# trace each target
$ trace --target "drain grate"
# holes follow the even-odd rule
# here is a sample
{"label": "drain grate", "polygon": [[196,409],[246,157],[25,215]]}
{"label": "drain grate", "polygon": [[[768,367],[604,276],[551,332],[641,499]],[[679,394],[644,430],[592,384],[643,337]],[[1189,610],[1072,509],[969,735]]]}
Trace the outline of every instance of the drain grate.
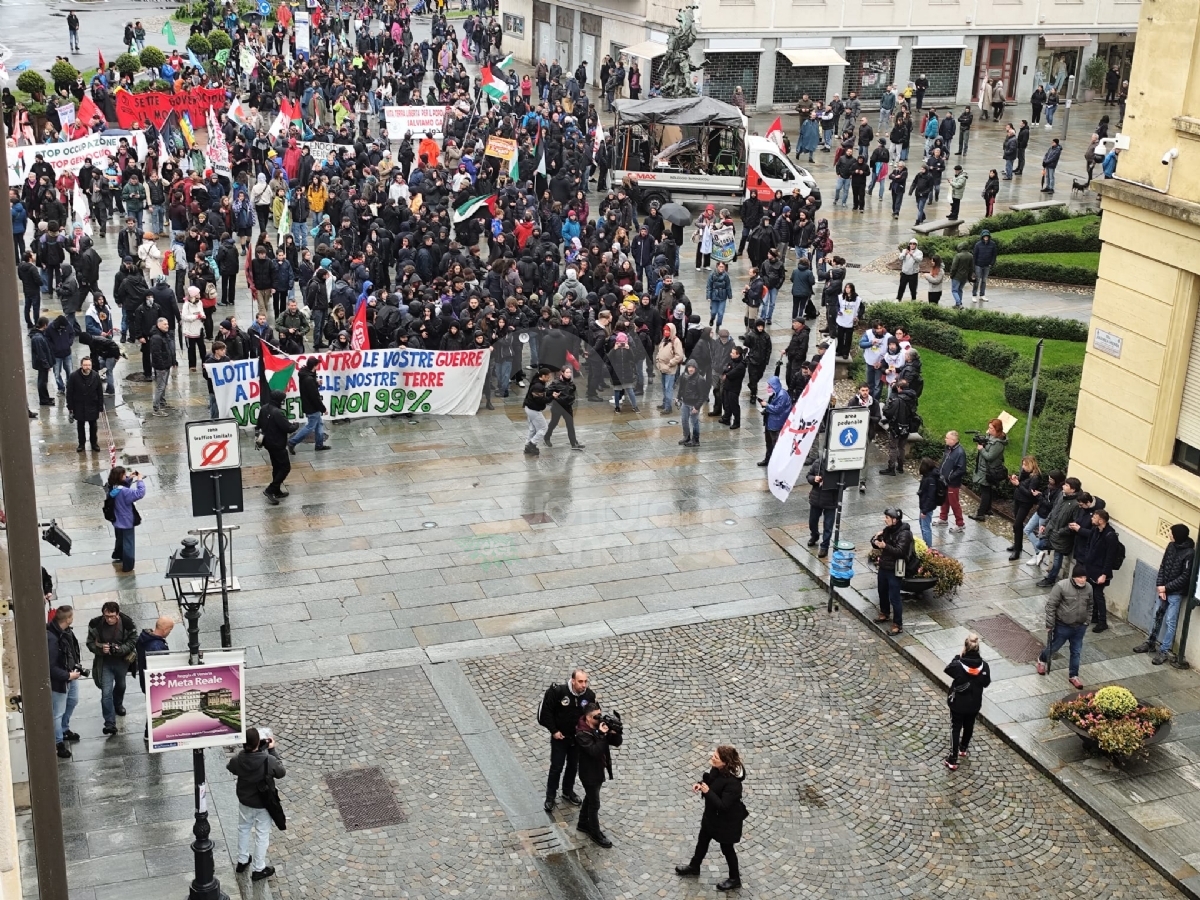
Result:
{"label": "drain grate", "polygon": [[126,455],[126,465],[139,464],[150,464],[150,455]]}
{"label": "drain grate", "polygon": [[561,833],[558,827],[551,825],[518,832],[518,837],[527,850],[541,857],[563,852],[568,849],[562,838]]}
{"label": "drain grate", "polygon": [[348,770],[325,775],[325,781],[337,806],[346,831],[354,831],[405,823],[406,819],[394,795],[393,788],[381,769],[374,767]]}
{"label": "drain grate", "polygon": [[1044,647],[1043,642],[1034,637],[1031,633],[1008,615],[1002,614],[981,619],[969,623],[985,642],[1006,658],[1017,663],[1030,663],[1035,661]]}

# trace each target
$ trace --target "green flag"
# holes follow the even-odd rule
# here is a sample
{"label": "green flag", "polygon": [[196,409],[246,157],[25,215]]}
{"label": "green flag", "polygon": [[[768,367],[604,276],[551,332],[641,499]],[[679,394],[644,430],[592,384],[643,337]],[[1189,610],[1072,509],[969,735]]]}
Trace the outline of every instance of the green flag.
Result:
{"label": "green flag", "polygon": [[227,64],[230,53],[230,49],[221,49],[215,55],[215,59],[217,63],[223,66]]}
{"label": "green flag", "polygon": [[165,24],[162,32],[166,37],[168,45],[176,47],[177,43],[173,28],[170,20],[168,19]]}

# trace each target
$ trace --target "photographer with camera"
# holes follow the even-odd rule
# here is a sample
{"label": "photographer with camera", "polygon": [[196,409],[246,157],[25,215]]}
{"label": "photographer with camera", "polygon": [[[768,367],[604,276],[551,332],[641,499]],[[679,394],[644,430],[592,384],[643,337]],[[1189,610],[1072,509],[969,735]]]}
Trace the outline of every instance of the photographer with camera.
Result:
{"label": "photographer with camera", "polygon": [[78,680],[90,674],[80,667],[80,647],[72,629],[74,609],[69,604],[58,607],[46,627],[50,677],[52,692],[51,696],[57,754],[61,758],[69,758],[73,755],[65,743],[79,741],[81,736],[69,730],[70,717],[78,702]]}
{"label": "photographer with camera", "polygon": [[554,809],[561,774],[563,798],[573,805],[580,805],[583,801],[574,791],[578,761],[575,731],[581,716],[596,703],[594,692],[588,686],[590,677],[585,669],[573,669],[567,682],[551,685],[546,691],[538,711],[538,722],[551,734],[551,756],[544,807],[548,814]]}
{"label": "photographer with camera", "polygon": [[108,601],[103,604],[100,616],[94,618],[89,622],[86,646],[94,654],[93,679],[102,693],[101,704],[104,722],[103,733],[109,735],[117,733],[116,716],[126,716],[126,711],[123,704],[126,688],[126,679],[130,663],[136,661],[137,628],[132,619],[121,611],[117,601]]}
{"label": "photographer with camera", "polygon": [[600,789],[606,778],[612,780],[612,769],[610,748],[620,746],[623,740],[622,724],[618,714],[603,714],[597,703],[581,717],[576,728],[576,742],[579,752],[579,776],[585,792],[585,796],[579,814],[577,829],[587,834],[601,847],[608,848],[612,846],[612,842],[601,830],[598,819]]}
{"label": "photographer with camera", "polygon": [[972,432],[977,451],[977,455],[972,480],[979,497],[979,506],[977,512],[971,518],[977,521],[984,521],[991,511],[993,489],[1008,480],[1008,473],[1004,463],[1004,458],[1007,440],[1001,419],[991,419],[985,433]]}
{"label": "photographer with camera", "polygon": [[[274,868],[266,864],[272,817],[266,806],[266,795],[274,790],[274,781],[285,776],[285,769],[278,756],[273,735],[269,729],[251,727],[246,729],[246,741],[243,749],[227,763],[227,770],[237,776],[236,791],[239,806],[238,847],[236,872],[240,874],[253,862],[251,880],[258,881],[269,878],[275,874]],[[255,837],[253,851],[251,855],[251,831]]]}

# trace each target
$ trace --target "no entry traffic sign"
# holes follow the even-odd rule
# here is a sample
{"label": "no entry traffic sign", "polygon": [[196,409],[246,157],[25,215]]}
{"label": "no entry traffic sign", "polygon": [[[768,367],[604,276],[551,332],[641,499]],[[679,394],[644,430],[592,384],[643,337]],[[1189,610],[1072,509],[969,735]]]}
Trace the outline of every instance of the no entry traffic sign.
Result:
{"label": "no entry traffic sign", "polygon": [[211,472],[223,469],[240,468],[240,453],[237,422],[232,419],[219,420],[192,422],[186,423],[186,427],[189,467],[192,472]]}

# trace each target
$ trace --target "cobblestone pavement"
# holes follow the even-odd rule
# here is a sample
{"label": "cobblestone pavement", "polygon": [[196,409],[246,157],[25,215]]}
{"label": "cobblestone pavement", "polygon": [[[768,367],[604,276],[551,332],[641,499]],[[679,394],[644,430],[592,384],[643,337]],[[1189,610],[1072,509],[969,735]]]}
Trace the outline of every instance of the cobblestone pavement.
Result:
{"label": "cobblestone pavement", "polygon": [[[491,898],[495,900],[543,900],[547,895],[520,842],[420,667],[263,688],[255,696],[262,709],[271,709],[277,732],[287,738],[282,748],[288,777],[279,783],[289,817],[287,832],[272,834],[271,858],[278,871],[272,895],[285,900],[320,898]],[[379,766],[388,780],[406,822],[348,833],[325,780],[331,772]]]}
{"label": "cobblestone pavement", "polygon": [[[1163,898],[1180,896],[1166,882],[990,733],[977,731],[969,761],[952,774],[940,764],[950,742],[944,695],[846,613],[829,617],[822,609],[775,612],[743,620],[680,627],[580,645],[572,654],[541,652],[464,662],[468,676],[492,707],[508,711],[501,727],[534,783],[543,783],[548,743],[532,712],[538,692],[573,663],[589,667],[599,702],[621,712],[626,724],[625,746],[614,752],[616,780],[602,789],[600,821],[616,846],[606,852],[583,839],[582,854],[606,898],[712,896],[712,884],[725,876],[724,862],[714,845],[698,881],[675,877],[671,867],[690,858],[702,807],[689,790],[716,742],[740,747],[748,768],[744,799],[751,813],[740,849],[745,896],[790,898],[971,896],[1012,898],[1081,897]],[[560,809],[559,818],[574,819],[574,808]]]}

